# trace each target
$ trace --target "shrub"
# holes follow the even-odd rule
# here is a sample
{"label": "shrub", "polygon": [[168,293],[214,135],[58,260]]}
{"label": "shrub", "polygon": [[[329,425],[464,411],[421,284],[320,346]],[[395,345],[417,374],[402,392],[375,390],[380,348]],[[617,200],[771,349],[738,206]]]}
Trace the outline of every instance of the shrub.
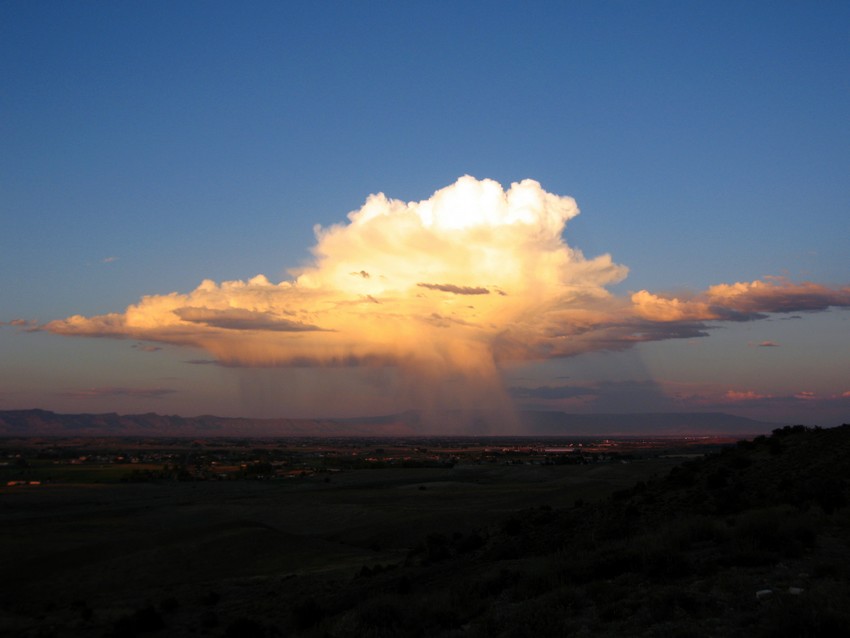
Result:
{"label": "shrub", "polygon": [[229,624],[224,634],[226,638],[264,638],[266,634],[265,628],[258,622],[245,617],[240,617]]}
{"label": "shrub", "polygon": [[799,596],[777,595],[768,604],[763,607],[751,635],[766,638],[822,638],[844,636],[850,623],[850,614],[846,609],[846,587],[845,591],[839,592],[823,590],[811,595],[805,593]]}
{"label": "shrub", "polygon": [[292,616],[294,624],[299,631],[303,631],[316,625],[324,618],[326,614],[325,610],[321,608],[314,598],[310,597],[303,600],[297,604],[292,609]]}
{"label": "shrub", "polygon": [[116,621],[113,632],[115,636],[134,636],[140,633],[145,633],[154,632],[164,628],[165,624],[157,611],[150,605],[135,611],[129,615],[123,616]]}
{"label": "shrub", "polygon": [[805,549],[812,547],[816,540],[816,531],[807,516],[789,508],[772,508],[745,512],[738,519],[733,531],[731,560],[732,564],[753,566],[774,563],[783,558],[792,558],[799,557]]}
{"label": "shrub", "polygon": [[160,609],[165,613],[172,613],[179,608],[179,603],[177,599],[173,597],[165,597],[160,603]]}
{"label": "shrub", "polygon": [[522,530],[522,521],[516,517],[512,517],[503,522],[502,528],[505,533],[510,536],[515,536],[519,534]]}

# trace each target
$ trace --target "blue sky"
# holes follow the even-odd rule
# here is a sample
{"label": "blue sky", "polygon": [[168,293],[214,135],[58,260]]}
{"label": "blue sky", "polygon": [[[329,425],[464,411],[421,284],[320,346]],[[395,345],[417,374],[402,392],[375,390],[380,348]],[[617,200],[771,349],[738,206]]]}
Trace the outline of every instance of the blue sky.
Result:
{"label": "blue sky", "polygon": [[[434,2],[430,3],[8,2],[0,5],[0,193],[0,321],[33,320],[41,324],[79,314],[88,317],[120,312],[146,295],[192,292],[203,280],[291,279],[288,270],[310,263],[315,226],[341,223],[373,193],[419,202],[466,174],[508,185],[530,177],[550,193],[574,197],[582,213],[567,222],[564,240],[590,258],[607,253],[630,270],[627,278],[606,288],[618,296],[640,291],[688,297],[713,286],[777,276],[839,289],[850,284],[846,253],[850,176],[850,5],[838,2]],[[717,409],[777,420],[832,423],[850,420],[850,330],[846,308],[822,312],[790,312],[759,321],[712,324],[709,337],[652,341],[615,353],[596,352],[503,368],[506,387],[558,387],[572,399],[523,405],[555,409],[624,411],[639,403],[648,409]],[[0,408],[43,407],[65,411],[216,413],[266,416],[403,407],[379,402],[365,405],[305,400],[315,386],[349,387],[340,370],[249,369],[185,363],[215,359],[202,349],[137,339],[87,339],[5,326],[0,332]],[[298,399],[279,388],[300,387]]]}

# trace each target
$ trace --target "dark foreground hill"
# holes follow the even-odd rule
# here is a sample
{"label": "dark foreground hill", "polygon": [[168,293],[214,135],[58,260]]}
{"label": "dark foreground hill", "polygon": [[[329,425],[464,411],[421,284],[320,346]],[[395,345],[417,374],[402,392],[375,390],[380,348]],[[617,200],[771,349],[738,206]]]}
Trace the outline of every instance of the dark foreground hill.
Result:
{"label": "dark foreground hill", "polygon": [[[784,429],[674,469],[669,475],[616,493],[607,502],[558,510],[538,508],[509,517],[496,528],[466,535],[430,535],[411,551],[404,566],[390,569],[378,564],[338,590],[307,593],[293,606],[287,631],[314,636],[573,636],[845,636],[850,616],[850,426],[829,430]],[[261,614],[248,620],[262,623]]]}
{"label": "dark foreground hill", "polygon": [[121,415],[115,413],[93,414],[60,414],[43,409],[0,411],[0,436],[114,436],[225,437],[371,436],[472,435],[513,435],[614,436],[647,434],[680,436],[702,434],[748,436],[768,432],[778,425],[721,413],[570,414],[561,412],[528,411],[509,416],[500,413],[483,411],[445,411],[434,413],[411,411],[393,415],[344,419],[265,419],[231,418],[206,415],[194,417],[170,416],[153,413]]}
{"label": "dark foreground hill", "polygon": [[[157,503],[170,495],[168,486],[136,486],[133,497],[102,506],[110,493],[96,488],[78,496],[92,512],[91,519],[69,519],[63,512],[71,493],[59,500],[54,511],[30,510],[5,503],[8,531],[18,520],[62,531],[53,548],[34,560],[22,555],[7,578],[8,626],[16,622],[16,635],[179,636],[433,637],[660,636],[843,637],[850,623],[850,425],[832,429],[788,427],[652,475],[601,500],[565,499],[550,491],[541,496],[538,478],[546,468],[529,466],[521,482],[493,484],[494,468],[439,469],[431,480],[419,469],[415,483],[394,483],[377,469],[305,483],[282,508],[242,483],[183,485],[175,505],[157,514]],[[83,589],[88,563],[99,562],[104,583],[115,583],[116,594]],[[455,519],[448,531],[428,531],[429,509]],[[344,502],[337,502],[344,492],[322,491],[346,480],[366,481]],[[295,571],[284,548],[293,544],[319,566],[310,570],[306,557]],[[212,525],[194,548],[189,520],[208,520]],[[129,516],[135,522],[129,534],[97,542]],[[66,592],[58,578],[75,578],[68,565],[79,570],[77,594]],[[584,479],[630,465],[585,466]],[[569,493],[578,475],[570,473],[549,487]],[[125,545],[134,542],[149,566],[130,561]],[[506,495],[529,506],[500,514]],[[335,515],[317,517],[312,503],[323,501]],[[239,507],[238,520],[221,518],[225,508]],[[491,509],[475,510],[474,501],[493,498]],[[216,502],[201,502],[202,491],[209,489]],[[187,587],[178,586],[183,572],[185,580],[202,573]],[[318,533],[294,534],[295,524]],[[488,513],[469,525],[472,511]],[[63,625],[50,618],[71,618]]]}
{"label": "dark foreground hill", "polygon": [[[601,502],[557,510],[539,507],[511,516],[495,528],[468,535],[430,535],[410,552],[405,565],[391,568],[379,565],[333,591],[302,592],[285,623],[288,632],[312,636],[676,636],[845,636],[850,619],[850,425],[828,430],[789,427],[673,469],[667,476],[640,483]],[[262,612],[248,622],[264,623]]]}

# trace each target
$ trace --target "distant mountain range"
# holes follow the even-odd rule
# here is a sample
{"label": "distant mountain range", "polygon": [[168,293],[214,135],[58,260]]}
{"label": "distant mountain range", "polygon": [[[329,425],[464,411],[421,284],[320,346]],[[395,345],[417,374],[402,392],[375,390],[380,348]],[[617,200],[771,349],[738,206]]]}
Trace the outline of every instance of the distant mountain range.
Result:
{"label": "distant mountain range", "polygon": [[115,413],[95,414],[61,414],[39,409],[0,411],[0,436],[155,436],[178,437],[362,437],[448,435],[471,436],[506,435],[562,436],[711,435],[754,435],[768,433],[783,424],[764,422],[722,413],[670,413],[582,414],[540,411],[525,411],[512,416],[486,411],[453,411],[429,412],[411,411],[387,416],[328,419],[262,419],[222,417],[207,415],[192,417],[170,416],[153,413],[121,415]]}

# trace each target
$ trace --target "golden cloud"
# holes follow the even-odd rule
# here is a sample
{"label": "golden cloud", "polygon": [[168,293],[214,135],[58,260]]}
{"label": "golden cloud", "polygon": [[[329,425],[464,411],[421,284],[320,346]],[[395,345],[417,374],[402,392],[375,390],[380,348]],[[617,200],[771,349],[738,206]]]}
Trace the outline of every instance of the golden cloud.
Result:
{"label": "golden cloud", "polygon": [[374,194],[343,223],[317,228],[312,264],[291,273],[291,279],[274,284],[261,274],[248,281],[203,282],[191,292],[147,296],[121,313],[87,317],[77,315],[45,324],[44,329],[63,335],[125,338],[202,348],[226,365],[259,366],[388,364],[429,370],[434,375],[492,376],[500,362],[569,356],[589,351],[625,349],[637,342],[706,335],[707,322],[757,319],[768,313],[820,310],[833,306],[850,306],[850,290],[772,278],[746,283],[720,284],[686,298],[669,297],[642,290],[627,297],[614,296],[607,287],[624,279],[629,269],[614,262],[609,254],[588,258],[563,240],[566,223],[580,212],[573,198],[547,193],[536,180],[524,180],[505,189],[495,181],[466,176],[422,202],[406,202]]}

